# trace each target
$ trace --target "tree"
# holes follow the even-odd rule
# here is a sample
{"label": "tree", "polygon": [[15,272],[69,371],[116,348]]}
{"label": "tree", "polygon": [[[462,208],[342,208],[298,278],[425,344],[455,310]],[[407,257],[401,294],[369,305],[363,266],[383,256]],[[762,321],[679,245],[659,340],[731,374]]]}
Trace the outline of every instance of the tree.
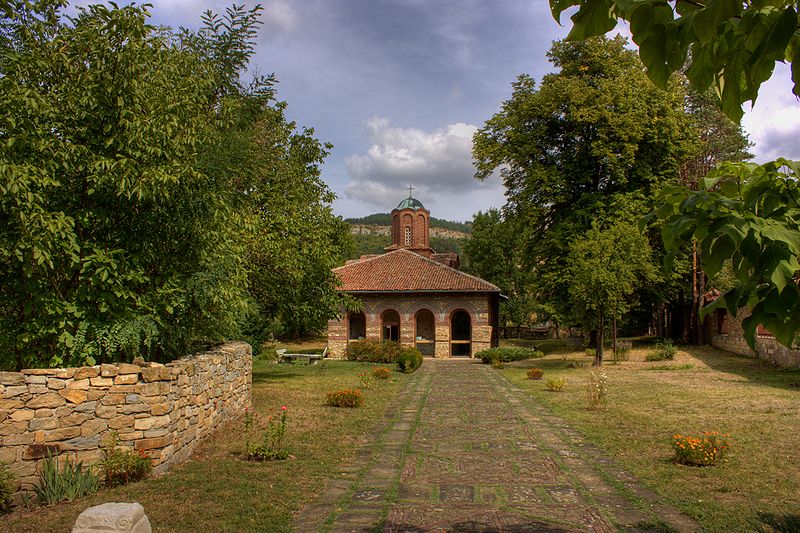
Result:
{"label": "tree", "polygon": [[607,33],[615,27],[619,19],[629,22],[634,41],[639,47],[640,56],[647,69],[648,77],[659,87],[666,88],[672,73],[683,69],[690,57],[686,75],[691,83],[701,93],[713,84],[720,98],[723,112],[737,122],[742,115],[741,105],[748,101],[755,102],[761,84],[770,78],[776,61],[790,61],[795,94],[800,96],[800,32],[798,28],[798,0],[757,1],[727,0],[676,0],[668,2],[654,2],[650,0],[549,0],[553,15],[558,21],[563,11],[573,6],[579,6],[572,18],[573,26],[567,40],[579,40]]}
{"label": "tree", "polygon": [[[800,32],[798,28],[798,2],[794,0],[771,2],[747,2],[727,0],[677,0],[674,4],[641,0],[550,0],[555,19],[568,7],[580,6],[572,18],[574,24],[569,39],[583,39],[611,31],[619,18],[628,21],[651,80],[663,87],[670,73],[683,68],[690,50],[692,59],[685,73],[694,88],[701,92],[713,84],[725,114],[736,121],[742,116],[741,105],[747,101],[755,102],[760,86],[772,74],[775,62],[790,62],[794,84],[793,93],[800,96]],[[703,314],[722,304],[734,315],[745,304],[756,312],[746,323],[745,336],[750,346],[754,346],[758,321],[775,334],[779,341],[790,347],[800,327],[792,316],[795,284],[786,282],[787,278],[796,279],[797,271],[788,272],[798,263],[796,243],[800,234],[791,216],[797,205],[794,184],[798,163],[780,159],[760,166],[745,163],[721,165],[697,192],[668,190],[663,200],[666,205],[658,213],[667,220],[664,237],[667,247],[674,253],[686,239],[696,238],[701,244],[702,267],[711,278],[725,260],[730,259],[738,284],[712,305],[703,308]],[[754,191],[764,198],[753,197]]]}
{"label": "tree", "polygon": [[517,326],[528,324],[538,309],[535,304],[532,291],[533,286],[529,271],[520,267],[522,259],[519,254],[518,239],[518,232],[511,221],[505,219],[498,209],[491,209],[485,213],[479,212],[475,214],[472,223],[472,237],[466,241],[464,248],[469,265],[469,272],[489,281],[498,286],[504,295],[508,296],[508,301],[501,301],[500,318],[503,325],[508,321]]}
{"label": "tree", "polygon": [[631,222],[616,221],[605,229],[595,222],[589,231],[572,241],[568,260],[568,291],[574,312],[585,317],[585,323],[594,324],[598,333],[594,366],[602,365],[604,346],[604,335],[607,317],[611,316],[613,323],[612,333],[615,345],[616,337],[616,321],[629,310],[631,304],[629,299],[640,286],[656,281],[657,273],[648,241]]}
{"label": "tree", "polygon": [[624,39],[595,38],[575,43],[555,42],[548,56],[560,72],[545,76],[538,88],[530,77],[520,76],[515,84],[512,96],[475,136],[473,151],[477,167],[476,178],[485,179],[498,169],[507,189],[506,217],[514,220],[519,233],[525,267],[537,278],[539,303],[552,305],[564,316],[568,315],[567,281],[564,274],[568,269],[569,244],[597,222],[601,224],[627,217],[633,219],[655,208],[655,195],[665,184],[674,179],[696,140],[690,120],[684,112],[684,95],[676,80],[667,92],[656,88],[647,80],[636,54],[626,49]]}

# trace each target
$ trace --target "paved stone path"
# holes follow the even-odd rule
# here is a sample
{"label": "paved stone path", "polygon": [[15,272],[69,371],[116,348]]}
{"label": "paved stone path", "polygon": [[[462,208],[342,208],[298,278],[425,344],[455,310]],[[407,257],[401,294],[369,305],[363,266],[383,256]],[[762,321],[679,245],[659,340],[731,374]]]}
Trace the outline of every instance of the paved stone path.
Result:
{"label": "paved stone path", "polygon": [[369,532],[563,532],[664,531],[666,526],[681,532],[698,530],[698,525],[674,509],[662,504],[657,494],[645,488],[568,425],[489,367],[469,361],[426,360],[387,414],[383,427],[378,428],[358,453],[354,464],[345,468],[330,482],[318,502],[302,510],[295,524],[296,531]]}

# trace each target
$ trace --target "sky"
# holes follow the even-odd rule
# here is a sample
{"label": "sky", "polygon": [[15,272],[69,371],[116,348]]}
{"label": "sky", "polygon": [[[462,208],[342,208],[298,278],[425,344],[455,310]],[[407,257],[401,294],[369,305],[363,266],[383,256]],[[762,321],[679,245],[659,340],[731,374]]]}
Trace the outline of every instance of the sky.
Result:
{"label": "sky", "polygon": [[[511,83],[523,72],[538,80],[553,69],[545,56],[553,40],[565,37],[568,31],[552,18],[547,0],[279,0],[266,1],[252,69],[262,74],[275,73],[278,79],[278,98],[288,103],[287,116],[301,127],[313,128],[318,139],[335,145],[322,168],[323,179],[337,195],[333,210],[346,218],[391,211],[408,193],[409,184],[414,187],[413,193],[435,217],[461,221],[470,220],[475,212],[504,205],[503,187],[497,177],[482,182],[475,179],[471,155],[471,137],[511,95]],[[754,108],[747,106],[743,124],[755,146],[756,161],[766,161],[781,156],[800,160],[800,105],[792,94],[789,68],[779,64],[772,79],[763,87]],[[231,2],[219,0],[151,0],[154,24],[197,28],[206,9],[222,12]]]}

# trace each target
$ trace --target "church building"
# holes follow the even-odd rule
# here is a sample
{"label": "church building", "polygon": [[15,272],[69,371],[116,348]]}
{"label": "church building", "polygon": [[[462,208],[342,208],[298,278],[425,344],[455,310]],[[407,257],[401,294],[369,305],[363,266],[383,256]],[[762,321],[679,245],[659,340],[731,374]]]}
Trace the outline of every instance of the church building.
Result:
{"label": "church building", "polygon": [[328,344],[330,357],[343,358],[349,341],[362,339],[399,341],[403,345],[415,347],[424,355],[440,358],[473,357],[477,352],[497,345],[500,289],[491,283],[458,270],[459,258],[455,253],[436,254],[429,246],[429,230],[430,212],[416,199],[408,196],[392,212],[392,243],[383,254],[363,256],[333,270],[341,282],[339,289],[363,301],[363,311],[348,313],[328,323]]}

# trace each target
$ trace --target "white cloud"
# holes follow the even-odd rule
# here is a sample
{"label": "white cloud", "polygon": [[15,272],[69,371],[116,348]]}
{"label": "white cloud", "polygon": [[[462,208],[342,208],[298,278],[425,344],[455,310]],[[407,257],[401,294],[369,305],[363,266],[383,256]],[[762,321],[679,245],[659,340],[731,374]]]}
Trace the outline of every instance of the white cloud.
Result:
{"label": "white cloud", "polygon": [[754,150],[756,162],[763,162],[781,157],[792,159],[800,159],[800,104],[791,91],[792,87],[790,71],[788,65],[778,63],[772,77],[761,88],[758,99],[752,109],[747,109],[742,123],[755,145]]}
{"label": "white cloud", "polygon": [[421,199],[426,197],[433,203],[436,197],[467,194],[471,191],[488,187],[497,187],[497,183],[487,184],[475,180],[471,153],[473,136],[478,127],[470,124],[456,123],[428,132],[413,128],[394,128],[386,118],[375,117],[368,120],[366,125],[372,145],[365,154],[350,155],[345,162],[351,179],[346,193],[349,198],[362,200],[376,206],[389,207],[403,197],[409,184],[418,190],[413,194]]}

